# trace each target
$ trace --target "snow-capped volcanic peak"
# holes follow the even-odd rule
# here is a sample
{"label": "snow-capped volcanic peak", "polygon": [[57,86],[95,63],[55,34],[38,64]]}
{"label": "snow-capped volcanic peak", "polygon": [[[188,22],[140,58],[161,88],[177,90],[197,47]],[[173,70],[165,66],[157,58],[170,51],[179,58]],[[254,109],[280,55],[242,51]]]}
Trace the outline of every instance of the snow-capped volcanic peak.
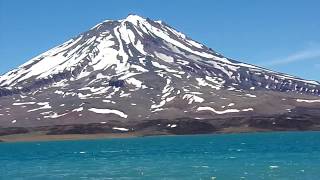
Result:
{"label": "snow-capped volcanic peak", "polygon": [[[95,132],[134,131],[138,128],[154,126],[150,129],[162,129],[166,132],[185,130],[184,126],[201,128],[209,126],[201,121],[223,118],[231,118],[225,123],[217,123],[221,125],[233,123],[241,117],[250,123],[256,123],[249,116],[264,117],[271,120],[269,114],[284,115],[280,117],[282,123],[289,114],[291,118],[298,117],[301,124],[301,113],[307,118],[317,115],[319,104],[320,86],[318,82],[305,80],[230,59],[195,41],[161,21],[155,21],[135,15],[130,15],[126,18],[121,20],[107,20],[98,24],[87,31],[56,47],[34,58],[17,68],[0,77],[0,127],[51,127],[57,125],[67,125],[68,127],[53,127],[52,133],[71,132],[76,133],[84,131],[84,133]],[[92,124],[89,129],[83,128],[78,124]],[[187,119],[191,120],[190,124],[183,122]],[[76,125],[72,131],[71,125]]]}
{"label": "snow-capped volcanic peak", "polygon": [[[256,89],[261,89],[283,91],[294,91],[315,94],[320,94],[319,82],[305,80],[236,61],[227,58],[199,43],[195,41],[161,21],[155,21],[135,15],[130,15],[126,18],[118,21],[107,20],[95,26],[88,31],[34,58],[17,68],[7,73],[0,77],[0,96],[25,92],[33,91],[39,88],[60,83],[59,86],[66,86],[72,82],[78,81],[91,83],[93,77],[107,80],[118,79],[133,82],[131,78],[146,75],[150,78],[153,76],[159,76],[164,79],[178,79],[182,82],[201,82],[197,85],[210,86],[215,89],[226,88],[233,88],[243,90]],[[136,80],[135,85],[139,84]]]}

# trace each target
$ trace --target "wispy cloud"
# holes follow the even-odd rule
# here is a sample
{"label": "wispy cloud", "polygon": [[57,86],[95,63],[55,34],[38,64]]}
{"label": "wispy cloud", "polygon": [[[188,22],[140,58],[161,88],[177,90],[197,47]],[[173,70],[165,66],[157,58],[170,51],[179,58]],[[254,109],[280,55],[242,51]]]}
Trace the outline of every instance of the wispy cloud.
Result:
{"label": "wispy cloud", "polygon": [[320,48],[313,48],[311,49],[307,49],[299,51],[282,58],[276,58],[272,60],[265,62],[261,63],[261,65],[268,66],[270,67],[271,66],[283,65],[306,60],[310,59],[319,58],[319,62],[320,60]]}

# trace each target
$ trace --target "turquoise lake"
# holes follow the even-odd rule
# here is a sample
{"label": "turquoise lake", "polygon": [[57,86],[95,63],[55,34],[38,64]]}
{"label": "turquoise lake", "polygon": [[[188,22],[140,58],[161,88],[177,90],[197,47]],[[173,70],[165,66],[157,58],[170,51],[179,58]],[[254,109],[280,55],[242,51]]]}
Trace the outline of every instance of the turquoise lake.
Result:
{"label": "turquoise lake", "polygon": [[98,180],[103,179],[211,179],[221,180],[248,179],[256,180],[261,179],[290,180],[294,179],[313,180],[320,179],[320,132],[276,132],[272,133],[260,133],[238,134],[178,136],[166,136],[135,138],[94,140],[14,143],[0,143],[0,180],[26,179],[46,180],[65,179],[69,180],[90,179]]}

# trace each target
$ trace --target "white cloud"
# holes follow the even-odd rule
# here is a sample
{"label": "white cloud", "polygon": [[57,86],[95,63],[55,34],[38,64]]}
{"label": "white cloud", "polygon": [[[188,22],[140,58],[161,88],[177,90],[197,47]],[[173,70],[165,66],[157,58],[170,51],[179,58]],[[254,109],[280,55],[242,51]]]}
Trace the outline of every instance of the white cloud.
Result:
{"label": "white cloud", "polygon": [[319,58],[319,62],[320,60],[320,48],[315,48],[311,49],[307,49],[300,51],[294,53],[282,58],[277,58],[273,60],[266,62],[265,62],[260,65],[269,66],[274,66],[288,64],[295,62],[303,61],[305,60]]}

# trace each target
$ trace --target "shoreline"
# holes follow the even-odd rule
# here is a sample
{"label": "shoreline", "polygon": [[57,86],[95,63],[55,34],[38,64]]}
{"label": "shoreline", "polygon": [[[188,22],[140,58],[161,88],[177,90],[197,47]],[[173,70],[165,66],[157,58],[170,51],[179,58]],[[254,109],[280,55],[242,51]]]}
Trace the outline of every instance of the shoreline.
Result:
{"label": "shoreline", "polygon": [[104,139],[108,139],[127,138],[131,138],[138,137],[140,136],[132,133],[108,133],[88,134],[68,134],[54,135],[40,134],[28,133],[26,134],[16,134],[10,135],[0,136],[0,143],[21,142],[35,142],[40,141],[38,142],[53,141],[62,141],[83,140],[87,140]]}
{"label": "shoreline", "polygon": [[158,136],[172,136],[195,135],[210,135],[233,134],[252,133],[256,133],[289,132],[309,132],[313,131],[317,132],[319,130],[275,130],[257,129],[249,131],[231,131],[228,129],[223,130],[210,133],[192,134],[173,134],[161,132],[153,133],[138,132],[118,133],[108,133],[86,134],[69,134],[51,135],[36,133],[16,134],[0,136],[0,143],[4,143],[27,142],[38,142],[63,141],[84,140],[108,139],[112,139],[135,138],[141,137]]}

